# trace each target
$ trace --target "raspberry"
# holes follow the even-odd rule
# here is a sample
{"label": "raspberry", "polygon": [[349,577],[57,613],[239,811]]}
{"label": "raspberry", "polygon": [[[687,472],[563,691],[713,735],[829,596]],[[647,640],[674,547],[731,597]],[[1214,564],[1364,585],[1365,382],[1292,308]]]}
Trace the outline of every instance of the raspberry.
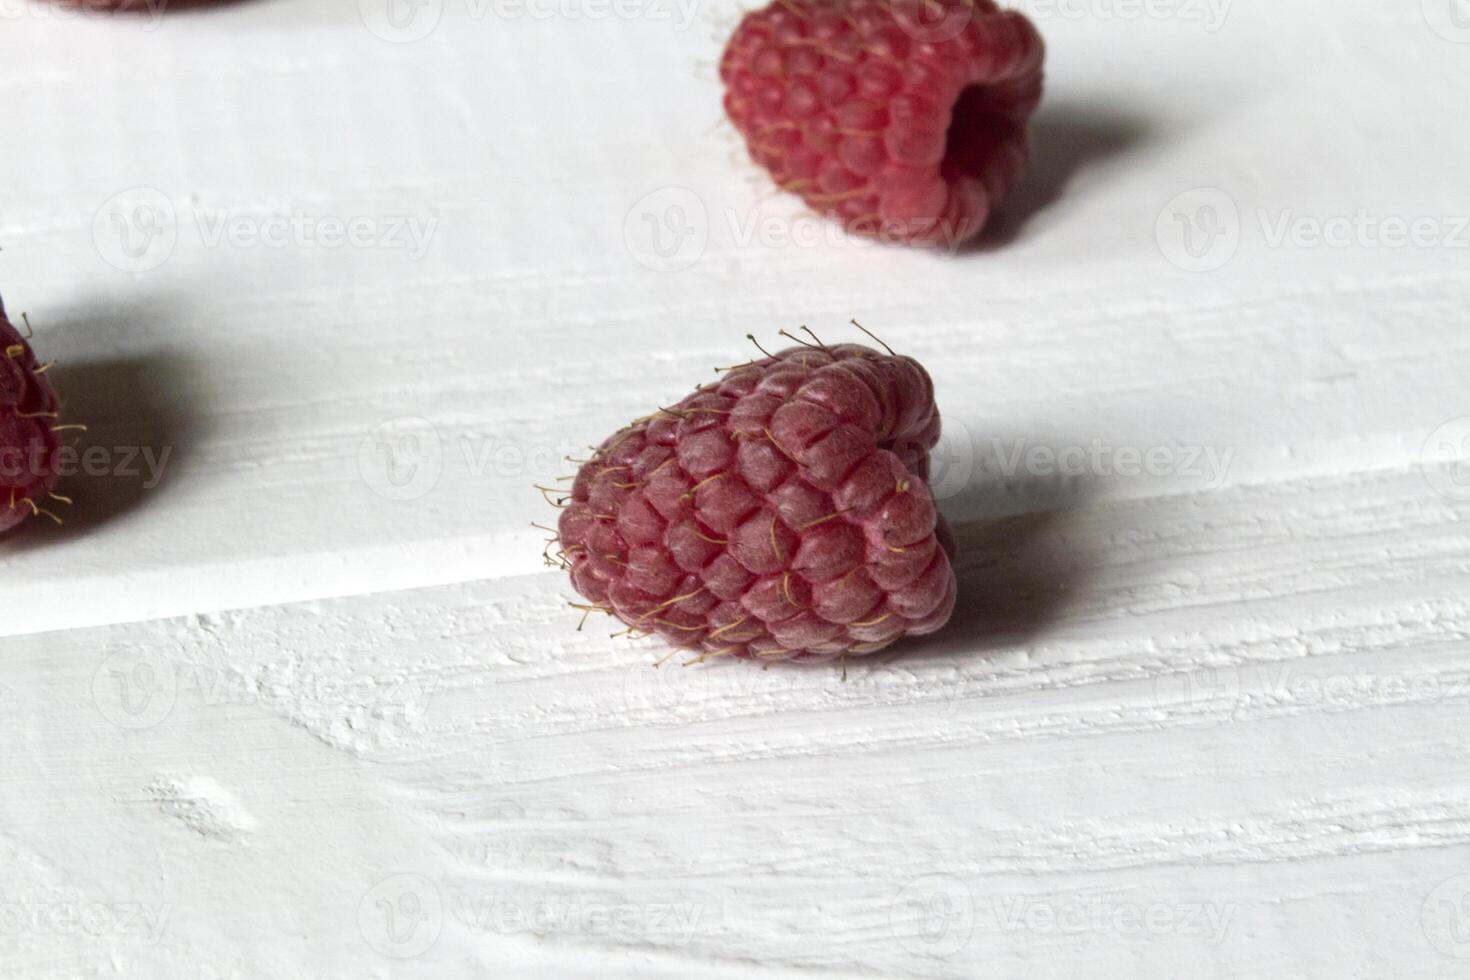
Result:
{"label": "raspberry", "polygon": [[1044,44],[1033,25],[1021,13],[1000,10],[992,0],[778,0],[741,20],[719,65],[728,116],[744,138],[752,158],[768,170],[779,187],[799,194],[808,206],[841,222],[849,232],[914,244],[955,247],[980,232],[998,205],[1016,184],[1029,155],[1027,121],[1041,99]]}
{"label": "raspberry", "polygon": [[612,435],[578,471],[559,522],[558,541],[574,587],[592,605],[577,608],[609,612],[636,631],[656,633],[675,646],[700,651],[699,660],[723,655],[766,661],[821,661],[876,652],[905,636],[932,633],[948,622],[957,596],[948,533],[927,485],[929,451],[939,438],[940,424],[929,376],[916,360],[850,344],[831,347],[802,345],[728,370],[718,383],[700,387],[673,408],[661,409]]}
{"label": "raspberry", "polygon": [[55,429],[58,412],[58,400],[27,340],[8,320],[0,304],[0,393],[0,531],[8,530],[34,514],[52,515],[37,504],[37,498],[46,498],[57,482],[56,458],[59,442]]}

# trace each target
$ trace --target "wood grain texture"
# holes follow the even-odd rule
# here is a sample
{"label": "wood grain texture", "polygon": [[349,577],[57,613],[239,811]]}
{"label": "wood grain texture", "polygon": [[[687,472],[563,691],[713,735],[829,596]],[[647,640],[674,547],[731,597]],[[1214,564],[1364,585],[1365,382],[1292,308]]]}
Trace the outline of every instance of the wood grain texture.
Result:
{"label": "wood grain texture", "polygon": [[[1429,498],[1418,474],[1377,474],[1109,504],[962,526],[965,611],[939,642],[835,669],[651,668],[656,651],[592,624],[576,633],[557,573],[10,639],[7,734],[18,745],[4,825],[17,859],[16,895],[78,895],[172,912],[156,946],[131,935],[114,940],[135,970],[188,963],[199,952],[285,974],[304,963],[372,963],[374,951],[402,952],[370,911],[361,930],[353,922],[376,888],[407,888],[422,900],[437,938],[407,972],[529,970],[560,975],[724,974],[748,969],[757,944],[762,972],[948,976],[1108,973],[1253,975],[1262,971],[1449,976],[1455,963],[1431,945],[1434,891],[1470,853],[1470,793],[1457,769],[1470,676],[1463,662],[1468,508]],[[30,968],[64,972],[88,961],[90,947],[48,953],[38,940]],[[301,944],[265,954],[255,941],[295,914]],[[77,789],[54,775],[81,765],[88,771],[89,805],[59,814]],[[128,857],[106,856],[124,838]]]}
{"label": "wood grain texture", "polygon": [[[736,7],[673,2],[594,17],[583,8],[431,2],[438,26],[412,44],[384,41],[374,0],[245,0],[133,20],[63,15],[36,2],[0,9],[0,94],[16,145],[0,162],[0,291],[21,310],[104,471],[67,479],[76,505],[62,528],[34,525],[0,543],[0,740],[9,758],[0,809],[0,977],[877,977],[1460,976],[1470,960],[1470,783],[1465,776],[1470,641],[1470,340],[1470,197],[1455,163],[1470,155],[1462,108],[1470,51],[1447,4],[1206,4],[1029,4],[1050,44],[1050,86],[1030,178],[981,248],[945,257],[846,241],[765,188],[722,125],[712,66]],[[962,598],[952,627],[926,642],[833,669],[649,666],[660,652],[568,610],[565,576],[543,568],[540,493],[586,445],[749,352],[743,337],[807,323],[828,339],[849,339],[852,315],[931,367],[946,425],[935,490],[960,532]],[[139,204],[155,209],[162,238],[140,239]],[[333,246],[332,221],[366,237]]]}

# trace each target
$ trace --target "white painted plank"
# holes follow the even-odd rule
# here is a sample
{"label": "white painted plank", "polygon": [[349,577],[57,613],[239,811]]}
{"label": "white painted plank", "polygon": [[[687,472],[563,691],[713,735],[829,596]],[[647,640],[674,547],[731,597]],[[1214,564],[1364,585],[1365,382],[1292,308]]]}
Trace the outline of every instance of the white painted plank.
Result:
{"label": "white painted plank", "polygon": [[[947,259],[808,234],[823,228],[764,190],[719,119],[718,88],[708,69],[729,7],[699,7],[686,30],[681,17],[517,18],[450,1],[440,27],[417,44],[389,44],[367,32],[352,4],[260,2],[141,23],[21,17],[0,38],[0,81],[26,145],[0,189],[7,303],[29,312],[92,445],[171,451],[158,489],[142,490],[147,474],[70,481],[79,505],[67,530],[36,530],[0,545],[13,591],[0,632],[12,634],[523,573],[536,561],[526,526],[539,507],[527,484],[558,472],[542,458],[591,441],[744,354],[743,334],[806,322],[833,336],[853,314],[932,365],[952,430],[983,461],[1016,445],[1210,448],[1231,460],[1221,479],[1095,480],[1097,494],[1131,496],[1408,465],[1442,424],[1469,414],[1462,383],[1470,358],[1461,320],[1470,280],[1455,223],[1470,207],[1452,161],[1470,152],[1455,96],[1467,62],[1410,7],[1388,11],[1365,0],[1291,13],[1236,4],[1215,20],[1042,16],[1052,46],[1050,102],[1038,125],[1038,165],[1003,234],[981,251]],[[1166,205],[1182,191],[1222,187],[1241,216],[1239,251],[1218,271],[1184,272]],[[414,500],[384,499],[375,427],[401,417],[427,419],[443,467],[436,484]],[[1270,240],[1284,215],[1292,229],[1361,211],[1371,220],[1433,218],[1441,247],[1314,247]],[[132,265],[120,251],[106,202],[138,186],[156,189],[173,213],[175,235]],[[709,214],[708,241],[687,270],[650,271],[644,217],[681,202]],[[384,247],[324,247],[269,220],[366,219]],[[1000,510],[1040,509],[1070,496],[1045,480],[1000,480]],[[1351,104],[1351,124],[1320,107]],[[291,248],[260,242],[279,229]]]}
{"label": "white painted plank", "polygon": [[[220,975],[438,975],[526,969],[559,976],[861,974],[920,977],[1125,975],[1454,975],[1466,953],[1449,905],[1470,852],[1470,789],[1453,760],[1464,755],[1468,505],[1434,496],[1410,473],[1371,474],[1110,504],[962,527],[965,610],[950,631],[910,650],[837,669],[651,668],[652,647],[574,628],[557,572],[421,590],[7,639],[5,728],[17,751],[1,815],[18,895],[78,895],[172,912],[156,944],[131,935],[57,946],[32,933],[11,940],[33,972],[170,970],[202,961]],[[429,904],[421,929],[387,933],[377,903],[407,891]]]}

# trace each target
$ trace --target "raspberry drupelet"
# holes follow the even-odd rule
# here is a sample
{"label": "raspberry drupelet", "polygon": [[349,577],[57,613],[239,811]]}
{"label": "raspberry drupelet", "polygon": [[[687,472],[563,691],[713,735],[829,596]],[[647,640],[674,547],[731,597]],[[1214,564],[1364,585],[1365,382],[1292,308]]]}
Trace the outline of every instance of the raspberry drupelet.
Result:
{"label": "raspberry drupelet", "polygon": [[799,194],[809,207],[840,222],[849,232],[899,242],[952,249],[978,234],[1018,181],[1029,156],[1028,121],[1042,96],[1044,44],[1032,23],[1019,12],[1000,10],[992,0],[779,0],[741,20],[719,64],[727,114],[745,140],[751,157],[767,170],[780,188]]}
{"label": "raspberry drupelet", "polygon": [[934,633],[949,620],[957,596],[948,534],[927,484],[929,453],[939,438],[940,424],[929,376],[915,360],[856,345],[824,346],[800,345],[728,370],[722,379],[612,435],[579,470],[560,518],[557,539],[573,585],[594,609],[610,613],[634,630],[656,633],[672,645],[699,652],[698,661],[720,655],[766,661],[819,662],[877,652],[904,636]]}

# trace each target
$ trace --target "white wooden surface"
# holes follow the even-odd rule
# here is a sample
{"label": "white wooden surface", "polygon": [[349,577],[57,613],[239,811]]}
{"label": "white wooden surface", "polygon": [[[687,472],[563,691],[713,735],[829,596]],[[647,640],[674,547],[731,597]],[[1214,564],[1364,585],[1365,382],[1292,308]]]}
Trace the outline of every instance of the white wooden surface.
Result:
{"label": "white wooden surface", "polygon": [[[1463,976],[1470,967],[1470,391],[1467,89],[1470,12],[1450,0],[1246,2],[1087,0],[1028,4],[1050,42],[1049,98],[1037,123],[1037,164],[1002,226],[982,248],[949,258],[847,242],[766,189],[721,121],[713,63],[738,9],[694,0],[609,7],[432,0],[388,22],[378,0],[248,0],[124,21],[10,0],[0,30],[0,291],[22,311],[108,472],[67,481],[77,503],[64,528],[31,527],[0,544],[5,600],[0,610],[0,975],[19,977],[880,977]],[[853,315],[931,366],[949,425],[940,492],[963,540],[961,611],[934,641],[847,670],[650,669],[654,648],[574,627],[561,575],[541,569],[537,483],[565,470],[556,460],[746,353],[742,335],[806,323],[833,337]],[[123,252],[125,221],[152,215],[163,234]],[[356,245],[321,242],[322,220],[356,227]],[[1049,453],[1081,466],[1058,476]]]}

